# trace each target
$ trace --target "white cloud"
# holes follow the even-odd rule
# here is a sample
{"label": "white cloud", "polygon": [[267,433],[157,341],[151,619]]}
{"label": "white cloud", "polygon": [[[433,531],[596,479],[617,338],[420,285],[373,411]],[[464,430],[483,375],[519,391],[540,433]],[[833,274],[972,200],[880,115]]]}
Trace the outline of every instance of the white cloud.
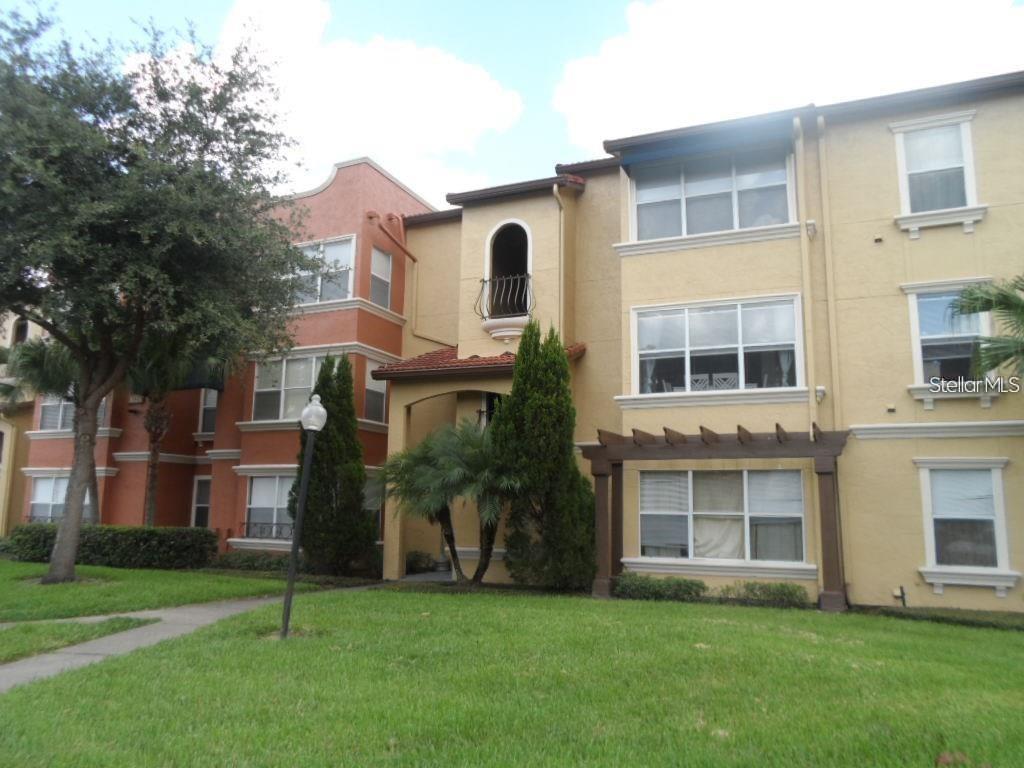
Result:
{"label": "white cloud", "polygon": [[518,93],[503,86],[484,69],[438,48],[377,36],[364,43],[343,39],[324,39],[331,11],[326,0],[237,0],[225,21],[218,47],[225,52],[247,37],[270,65],[280,92],[279,110],[283,129],[298,142],[292,153],[304,166],[291,174],[293,190],[312,188],[325,180],[334,162],[367,154],[435,205],[444,206],[444,193],[488,185],[488,177],[467,169],[480,139],[491,132],[505,132],[518,121],[523,107]]}
{"label": "white cloud", "polygon": [[807,0],[657,0],[631,3],[626,10],[627,32],[604,41],[596,54],[568,61],[554,95],[553,105],[565,118],[571,143],[589,152],[601,152],[601,140],[815,103],[823,104],[1024,69],[1024,7],[1002,0],[864,0],[846,3]]}

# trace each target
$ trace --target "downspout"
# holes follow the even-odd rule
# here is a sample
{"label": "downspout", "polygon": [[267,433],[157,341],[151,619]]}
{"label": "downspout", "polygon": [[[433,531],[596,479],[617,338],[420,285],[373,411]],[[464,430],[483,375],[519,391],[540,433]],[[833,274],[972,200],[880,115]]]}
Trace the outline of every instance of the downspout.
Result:
{"label": "downspout", "polygon": [[805,146],[801,120],[798,116],[793,118],[793,129],[795,140],[795,155],[797,182],[796,191],[800,231],[802,314],[804,330],[805,348],[805,358],[808,416],[807,431],[813,436],[812,424],[817,421],[817,402],[814,378],[815,373],[813,320],[813,310],[811,292],[811,271],[809,238],[806,225],[806,175],[804,158]]}
{"label": "downspout", "polygon": [[820,185],[820,193],[822,201],[822,233],[824,240],[824,254],[830,358],[831,390],[829,394],[832,402],[833,420],[833,429],[843,429],[843,418],[841,404],[841,389],[839,381],[838,332],[834,266],[830,219],[830,195],[825,117],[820,114],[817,118]]}
{"label": "downspout", "polygon": [[567,342],[565,335],[565,282],[564,278],[565,268],[564,226],[564,202],[561,196],[559,187],[557,183],[552,185],[553,195],[559,208],[558,227],[559,264],[558,277],[558,308],[559,330],[563,343]]}

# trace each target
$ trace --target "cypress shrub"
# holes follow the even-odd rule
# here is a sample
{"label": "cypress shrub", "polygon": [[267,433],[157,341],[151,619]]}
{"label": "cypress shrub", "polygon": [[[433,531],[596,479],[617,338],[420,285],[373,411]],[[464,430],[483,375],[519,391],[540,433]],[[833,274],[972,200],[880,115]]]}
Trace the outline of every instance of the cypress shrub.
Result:
{"label": "cypress shrub", "polygon": [[506,564],[512,577],[519,583],[568,590],[589,590],[595,573],[594,500],[590,484],[579,470],[574,453],[575,409],[572,402],[568,359],[560,339],[552,328],[542,343],[539,326],[532,320],[524,330],[516,356],[511,393],[499,402],[492,427],[496,456],[503,473],[519,478],[521,490],[511,502],[506,537]]}
{"label": "cypress shrub", "polygon": [[708,592],[708,588],[704,581],[671,577],[663,578],[655,578],[634,573],[623,573],[615,579],[614,594],[617,598],[643,600],[695,601],[704,598]]}
{"label": "cypress shrub", "polygon": [[[356,563],[371,557],[375,538],[375,521],[373,515],[363,508],[366,477],[361,445],[358,438],[351,364],[346,354],[339,359],[328,357],[321,366],[314,393],[319,395],[328,415],[325,427],[317,434],[300,544],[312,572],[327,574],[343,574],[351,572]],[[289,513],[294,520],[300,479],[297,475],[289,497]],[[303,431],[298,462],[303,467],[308,435]]]}
{"label": "cypress shrub", "polygon": [[[207,528],[143,527],[92,525],[82,525],[76,564],[95,565],[123,568],[177,569],[202,568],[208,566],[217,551],[217,537],[215,532]],[[19,560],[35,562],[48,562],[54,543],[58,526],[54,524],[41,524],[34,523],[16,527],[10,537],[11,554]]]}

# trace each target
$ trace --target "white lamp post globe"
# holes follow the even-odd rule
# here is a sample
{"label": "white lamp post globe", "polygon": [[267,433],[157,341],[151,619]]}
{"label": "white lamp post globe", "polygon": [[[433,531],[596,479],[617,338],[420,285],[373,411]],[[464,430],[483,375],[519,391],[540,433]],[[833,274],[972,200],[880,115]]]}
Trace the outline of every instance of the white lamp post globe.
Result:
{"label": "white lamp post globe", "polygon": [[319,395],[314,394],[311,398],[309,403],[303,410],[301,414],[300,421],[303,429],[318,432],[324,427],[327,419],[327,411],[321,404]]}

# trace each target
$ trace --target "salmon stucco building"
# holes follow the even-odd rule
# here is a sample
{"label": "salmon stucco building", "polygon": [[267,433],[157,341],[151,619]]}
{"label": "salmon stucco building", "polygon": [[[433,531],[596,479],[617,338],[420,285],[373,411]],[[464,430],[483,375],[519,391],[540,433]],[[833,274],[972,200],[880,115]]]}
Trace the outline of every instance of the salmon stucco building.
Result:
{"label": "salmon stucco building", "polygon": [[[404,244],[403,216],[428,212],[432,207],[367,157],[337,164],[321,187],[293,196],[290,203],[305,209],[299,245],[322,254],[327,268],[323,274],[306,276],[305,291],[292,323],[293,345],[285,358],[254,359],[219,388],[181,390],[170,395],[171,427],[161,446],[156,525],[201,526],[216,529],[222,548],[284,550],[290,547],[291,521],[287,514],[287,494],[296,473],[299,445],[297,418],[310,396],[322,359],[347,353],[353,366],[360,441],[368,473],[372,475],[385,458],[387,446],[387,386],[369,376],[376,367],[400,360],[407,307],[408,258]],[[91,519],[105,524],[142,525],[149,440],[142,424],[146,403],[123,387],[107,397],[101,411],[96,456],[99,506],[89,505]],[[20,518],[45,523],[61,518],[72,455],[72,403],[56,397],[37,397],[28,437],[28,456],[19,472],[28,480]],[[365,504],[378,516],[381,503],[370,487]]]}
{"label": "salmon stucco building", "polygon": [[[404,360],[377,368],[372,378],[390,385],[388,451],[408,448],[441,424],[468,417],[485,422],[496,398],[508,392],[518,336],[529,317],[557,330],[569,350],[581,467],[595,478],[599,595],[622,571],[701,578],[714,588],[743,580],[799,583],[825,608],[840,609],[851,603],[1024,611],[1024,397],[1009,377],[973,381],[971,359],[979,337],[1001,330],[989,316],[954,316],[950,304],[964,286],[1010,279],[1024,270],[1024,72],[854,102],[816,106],[608,141],[608,158],[557,166],[553,177],[451,195],[452,210],[408,215],[404,221],[408,260],[423,269],[407,273],[405,289],[412,297],[402,331]],[[389,515],[384,537],[385,578],[400,578],[412,550],[444,559],[439,530],[423,521]],[[478,558],[478,529],[468,505],[455,518],[461,558]],[[489,579],[506,580],[500,534]]]}

